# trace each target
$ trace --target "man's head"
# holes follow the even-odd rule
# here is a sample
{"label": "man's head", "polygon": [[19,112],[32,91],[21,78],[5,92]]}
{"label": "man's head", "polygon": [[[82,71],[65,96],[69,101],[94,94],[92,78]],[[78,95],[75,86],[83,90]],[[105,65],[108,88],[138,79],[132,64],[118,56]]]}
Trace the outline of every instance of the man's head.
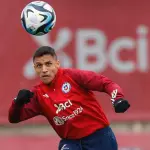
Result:
{"label": "man's head", "polygon": [[54,79],[60,66],[60,64],[58,60],[57,61],[57,56],[54,49],[48,46],[43,46],[39,48],[38,48],[34,54],[33,56],[33,60],[34,68],[36,73],[40,78],[43,83],[48,84]]}

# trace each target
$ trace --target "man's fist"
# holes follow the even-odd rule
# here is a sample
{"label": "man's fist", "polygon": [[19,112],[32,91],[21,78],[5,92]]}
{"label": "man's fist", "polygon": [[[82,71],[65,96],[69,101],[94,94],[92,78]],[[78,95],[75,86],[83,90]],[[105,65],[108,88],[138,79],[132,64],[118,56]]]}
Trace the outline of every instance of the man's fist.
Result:
{"label": "man's fist", "polygon": [[28,90],[24,89],[23,89],[19,91],[17,96],[14,100],[17,105],[20,106],[24,106],[22,105],[26,104],[30,102],[30,98],[32,98],[34,94],[34,93]]}
{"label": "man's fist", "polygon": [[119,100],[115,100],[113,103],[114,108],[116,113],[124,113],[130,106],[130,105],[127,100],[121,99],[117,99]]}

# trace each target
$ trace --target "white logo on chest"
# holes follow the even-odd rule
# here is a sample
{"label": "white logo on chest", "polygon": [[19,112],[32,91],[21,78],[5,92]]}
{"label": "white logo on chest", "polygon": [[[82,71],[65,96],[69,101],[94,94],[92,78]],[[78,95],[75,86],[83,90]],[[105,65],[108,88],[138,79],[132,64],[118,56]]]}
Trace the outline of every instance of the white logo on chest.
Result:
{"label": "white logo on chest", "polygon": [[57,115],[60,111],[65,110],[65,109],[70,107],[71,105],[72,107],[72,102],[69,100],[64,103],[56,104],[53,105],[57,108],[56,113]]}

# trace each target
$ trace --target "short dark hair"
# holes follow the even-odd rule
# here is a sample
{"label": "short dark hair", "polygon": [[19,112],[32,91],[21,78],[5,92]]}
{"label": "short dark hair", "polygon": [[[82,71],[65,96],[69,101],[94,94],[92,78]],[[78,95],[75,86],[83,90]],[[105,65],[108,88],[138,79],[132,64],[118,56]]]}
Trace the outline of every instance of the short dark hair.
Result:
{"label": "short dark hair", "polygon": [[52,47],[48,46],[41,46],[41,47],[37,49],[33,55],[33,61],[34,61],[36,57],[40,57],[44,55],[50,55],[55,58],[57,59],[57,56],[54,49]]}

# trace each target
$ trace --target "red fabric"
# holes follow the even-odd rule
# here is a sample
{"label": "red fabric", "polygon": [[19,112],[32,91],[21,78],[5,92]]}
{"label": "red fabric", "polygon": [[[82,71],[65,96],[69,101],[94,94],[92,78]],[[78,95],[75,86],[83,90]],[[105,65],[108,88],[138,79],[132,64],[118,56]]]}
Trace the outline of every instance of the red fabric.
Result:
{"label": "red fabric", "polygon": [[[14,105],[14,102],[10,108],[9,117],[9,121],[13,120],[14,123],[25,120],[40,114],[41,112],[47,118],[49,122],[60,137],[65,138],[76,139],[87,136],[92,133],[96,130],[104,127],[109,125],[108,121],[101,107],[95,98],[94,94],[91,90],[107,92],[110,96],[113,90],[118,89],[118,93],[116,93],[116,98],[122,98],[123,96],[119,86],[106,77],[102,76],[90,71],[83,71],[74,69],[59,69],[58,73],[52,83],[49,87],[45,84],[41,83],[35,87],[35,96],[32,98],[30,103],[25,105],[24,107],[20,108],[20,113],[18,112],[19,108]],[[14,120],[14,118],[19,118],[18,120]]]}
{"label": "red fabric", "polygon": [[113,82],[113,81],[106,77],[100,74],[95,73],[95,72],[84,70],[71,69],[67,69],[66,71],[72,79],[76,81],[78,84],[79,85],[84,88],[89,90],[103,92],[107,93],[108,95],[112,97],[112,95],[113,91],[117,89],[117,92],[115,97],[114,100],[121,98],[123,98],[124,97],[123,92],[119,85]]}

